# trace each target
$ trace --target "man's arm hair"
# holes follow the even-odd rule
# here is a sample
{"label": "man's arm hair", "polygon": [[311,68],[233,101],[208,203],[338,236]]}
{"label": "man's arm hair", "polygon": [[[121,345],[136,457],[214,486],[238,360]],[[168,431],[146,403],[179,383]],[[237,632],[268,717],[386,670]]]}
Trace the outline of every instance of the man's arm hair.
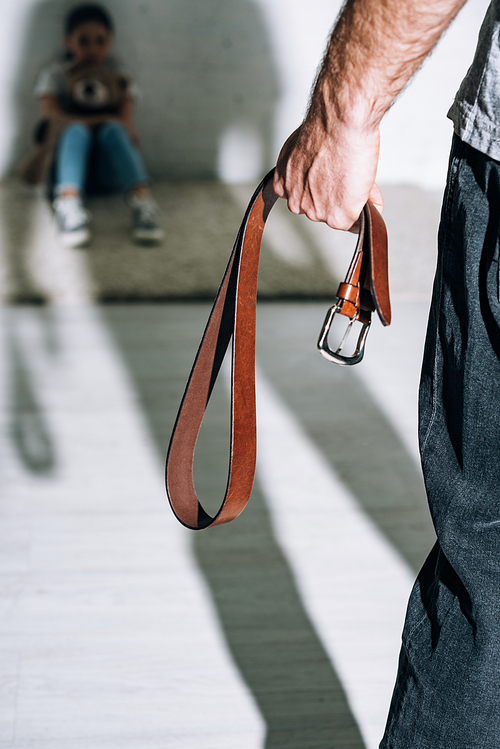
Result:
{"label": "man's arm hair", "polygon": [[292,134],[283,147],[278,160],[274,183],[276,193],[287,200],[289,209],[294,213],[302,213],[312,220],[325,222],[333,228],[348,229],[355,223],[367,198],[382,211],[383,199],[375,181],[379,148],[379,123],[394,100],[433,48],[444,31],[464,4],[466,0],[347,0],[334,27],[311,97],[307,114],[300,128]]}
{"label": "man's arm hair", "polygon": [[467,0],[348,0],[341,12],[332,34],[311,98],[309,114],[323,117],[326,125],[328,118],[328,109],[333,110],[335,118],[356,126],[369,128],[378,126],[383,116],[397,96],[434,47],[443,33]]}

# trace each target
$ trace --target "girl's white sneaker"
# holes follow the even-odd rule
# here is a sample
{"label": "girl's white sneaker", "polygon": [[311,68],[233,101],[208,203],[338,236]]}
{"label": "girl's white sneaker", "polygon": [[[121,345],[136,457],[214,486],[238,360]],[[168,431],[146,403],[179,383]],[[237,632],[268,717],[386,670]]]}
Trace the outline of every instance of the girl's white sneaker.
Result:
{"label": "girl's white sneaker", "polygon": [[53,205],[55,213],[55,218],[58,226],[61,239],[65,246],[74,248],[83,247],[89,244],[91,237],[89,226],[89,222],[91,217],[90,212],[85,209],[80,198],[73,196],[68,197],[60,196],[54,200]]}

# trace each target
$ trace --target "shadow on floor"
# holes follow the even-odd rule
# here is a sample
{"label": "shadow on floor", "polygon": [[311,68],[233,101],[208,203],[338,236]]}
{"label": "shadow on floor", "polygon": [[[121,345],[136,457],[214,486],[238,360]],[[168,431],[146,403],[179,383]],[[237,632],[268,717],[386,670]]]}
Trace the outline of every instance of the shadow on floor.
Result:
{"label": "shadow on floor", "polygon": [[394,429],[357,376],[354,368],[329,365],[315,351],[315,343],[325,310],[321,304],[302,304],[300,318],[293,317],[291,304],[259,305],[257,329],[258,335],[257,355],[260,367],[279,392],[312,439],[365,511],[416,573],[436,540],[428,508],[422,474]]}
{"label": "shadow on floor", "polygon": [[[192,535],[193,548],[201,570],[208,583],[230,650],[268,725],[266,749],[332,749],[361,748],[363,743],[338,677],[302,605],[293,576],[273,533],[263,498],[257,485],[244,515],[231,525]],[[322,318],[323,306],[315,304],[266,304],[260,305],[258,358],[262,368],[368,514],[416,571],[434,542],[420,474],[383,414],[356,378],[326,364],[313,353],[311,331]],[[163,460],[185,382],[208,314],[208,305],[180,305],[102,308],[129,371]],[[222,496],[227,470],[227,438],[228,406],[224,387],[215,390],[197,448],[196,483],[209,512]],[[339,437],[339,427],[344,431],[346,444]]]}
{"label": "shadow on floor", "polygon": [[[267,727],[266,749],[362,749],[364,744],[347,702],[341,683],[304,609],[291,571],[274,536],[263,499],[257,486],[245,514],[231,525],[192,535],[193,550],[210,589],[231,652],[258,705]],[[207,305],[171,305],[139,308],[103,308],[104,317],[118,344],[135,386],[163,460],[169,434],[197,342],[208,311]],[[207,506],[220,498],[227,468],[227,446],[225,441],[229,406],[222,386],[215,391],[197,453],[197,484],[202,485]]]}
{"label": "shadow on floor", "polygon": [[[30,335],[34,328],[47,356],[52,356],[58,348],[53,336],[54,332],[50,308],[38,307],[26,308],[22,313],[14,314],[12,310],[2,309],[2,315],[6,339],[6,351],[8,366],[10,395],[9,399],[10,419],[10,435],[20,461],[33,474],[44,475],[51,474],[54,470],[57,462],[55,448],[47,417],[39,401],[36,384],[37,374],[33,367],[32,348],[33,342]],[[23,332],[23,321],[28,323],[29,328],[28,335]]]}

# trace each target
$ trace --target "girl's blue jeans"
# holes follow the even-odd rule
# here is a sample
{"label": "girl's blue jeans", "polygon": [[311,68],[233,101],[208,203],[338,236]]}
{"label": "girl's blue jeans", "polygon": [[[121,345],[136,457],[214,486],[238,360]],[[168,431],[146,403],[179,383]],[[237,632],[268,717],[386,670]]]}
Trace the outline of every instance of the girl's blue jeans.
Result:
{"label": "girl's blue jeans", "polygon": [[149,178],[140,153],[131,141],[125,128],[119,122],[111,121],[92,129],[84,124],[76,122],[66,127],[61,136],[57,147],[55,159],[55,194],[66,188],[73,188],[83,194],[86,190],[108,192],[118,190],[128,191],[138,184],[149,183]]}
{"label": "girl's blue jeans", "polygon": [[420,445],[423,470],[437,541],[417,578],[408,606],[396,685],[381,749],[498,749],[500,745],[500,275],[500,164],[454,137],[439,234],[439,255],[423,363],[420,393]]}

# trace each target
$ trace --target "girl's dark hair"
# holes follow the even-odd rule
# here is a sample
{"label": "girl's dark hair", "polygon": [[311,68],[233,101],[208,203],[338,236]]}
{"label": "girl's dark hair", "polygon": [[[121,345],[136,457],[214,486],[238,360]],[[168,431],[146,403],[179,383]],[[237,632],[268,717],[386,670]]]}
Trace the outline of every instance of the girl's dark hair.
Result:
{"label": "girl's dark hair", "polygon": [[88,22],[96,22],[102,25],[113,34],[114,28],[113,22],[109,13],[106,9],[99,5],[95,4],[80,5],[72,9],[67,15],[65,23],[65,31],[66,35],[70,35],[79,26]]}

